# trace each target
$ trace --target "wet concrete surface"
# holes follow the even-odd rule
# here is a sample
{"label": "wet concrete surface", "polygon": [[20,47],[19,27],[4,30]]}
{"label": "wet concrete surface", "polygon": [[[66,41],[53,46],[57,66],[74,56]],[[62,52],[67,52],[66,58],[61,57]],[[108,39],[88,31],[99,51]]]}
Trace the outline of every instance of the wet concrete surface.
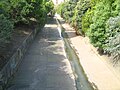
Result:
{"label": "wet concrete surface", "polygon": [[43,29],[38,34],[32,45],[29,48],[26,54],[19,67],[17,72],[14,76],[13,79],[10,80],[7,86],[7,90],[76,90],[74,77],[71,68],[70,64],[68,60],[65,55],[64,49],[64,45],[62,39],[61,39],[57,29],[57,25],[55,19],[49,19],[48,22]]}

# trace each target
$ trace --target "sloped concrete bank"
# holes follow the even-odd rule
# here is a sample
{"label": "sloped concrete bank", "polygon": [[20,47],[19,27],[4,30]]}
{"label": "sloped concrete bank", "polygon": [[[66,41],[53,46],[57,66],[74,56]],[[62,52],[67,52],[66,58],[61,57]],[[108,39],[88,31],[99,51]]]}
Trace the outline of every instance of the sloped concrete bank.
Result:
{"label": "sloped concrete bank", "polygon": [[63,19],[58,15],[57,18],[60,22],[63,27],[64,29],[65,27],[65,32],[66,32],[69,38],[70,42],[72,46],[76,51],[77,54],[79,58],[79,62],[80,62],[87,76],[89,81],[97,88],[95,89],[102,90],[120,90],[120,82],[119,77],[118,79],[115,73],[113,73],[112,69],[108,67],[108,65],[104,62],[103,61],[99,56],[99,55],[94,52],[96,51],[92,49],[95,48],[91,45],[87,37],[76,36],[75,31],[74,29],[70,27],[70,25],[65,23]]}
{"label": "sloped concrete bank", "polygon": [[20,46],[8,61],[6,65],[1,69],[0,74],[0,90],[3,90],[9,79],[13,76],[17,69],[19,65],[27,50],[29,46],[36,36],[40,29],[41,28],[36,28],[36,29],[32,31],[34,32],[31,32],[28,36],[22,43]]}

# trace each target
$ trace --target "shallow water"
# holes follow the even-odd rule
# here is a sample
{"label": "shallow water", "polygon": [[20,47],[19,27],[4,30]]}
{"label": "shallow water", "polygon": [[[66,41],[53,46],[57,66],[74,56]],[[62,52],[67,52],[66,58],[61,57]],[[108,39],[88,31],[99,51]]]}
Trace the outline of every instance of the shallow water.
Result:
{"label": "shallow water", "polygon": [[77,90],[94,90],[91,83],[89,82],[87,77],[81,65],[78,57],[75,51],[71,46],[67,33],[65,33],[64,28],[61,33],[62,33],[62,38],[64,42],[65,49],[67,58],[69,59],[72,67],[72,69],[74,73],[76,84]]}

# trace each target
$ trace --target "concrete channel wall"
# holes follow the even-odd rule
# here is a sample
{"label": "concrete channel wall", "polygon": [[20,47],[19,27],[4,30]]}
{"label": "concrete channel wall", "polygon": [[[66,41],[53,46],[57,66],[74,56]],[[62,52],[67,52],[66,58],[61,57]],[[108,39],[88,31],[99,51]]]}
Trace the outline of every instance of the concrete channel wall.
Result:
{"label": "concrete channel wall", "polygon": [[11,76],[15,73],[18,67],[18,66],[25,54],[25,53],[27,50],[30,44],[34,39],[39,30],[40,29],[35,29],[34,31],[33,29],[33,33],[32,31],[29,36],[24,40],[20,46],[8,61],[6,65],[4,66],[0,72],[0,90],[3,90],[4,85],[6,85]]}

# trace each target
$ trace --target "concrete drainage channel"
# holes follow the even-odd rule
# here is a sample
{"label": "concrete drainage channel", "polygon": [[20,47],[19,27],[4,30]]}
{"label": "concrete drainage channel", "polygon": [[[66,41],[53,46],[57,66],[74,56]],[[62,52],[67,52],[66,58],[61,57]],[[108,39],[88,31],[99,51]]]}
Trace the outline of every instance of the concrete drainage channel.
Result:
{"label": "concrete drainage channel", "polygon": [[68,58],[71,64],[73,72],[74,72],[75,79],[76,85],[77,90],[95,90],[97,89],[93,88],[93,85],[89,82],[87,77],[81,65],[78,57],[75,51],[72,47],[68,38],[67,32],[66,34],[64,27],[63,29],[62,25],[60,25],[60,21],[57,19],[56,18],[57,21],[60,35],[60,37],[61,35],[64,42],[65,49],[67,58]]}

